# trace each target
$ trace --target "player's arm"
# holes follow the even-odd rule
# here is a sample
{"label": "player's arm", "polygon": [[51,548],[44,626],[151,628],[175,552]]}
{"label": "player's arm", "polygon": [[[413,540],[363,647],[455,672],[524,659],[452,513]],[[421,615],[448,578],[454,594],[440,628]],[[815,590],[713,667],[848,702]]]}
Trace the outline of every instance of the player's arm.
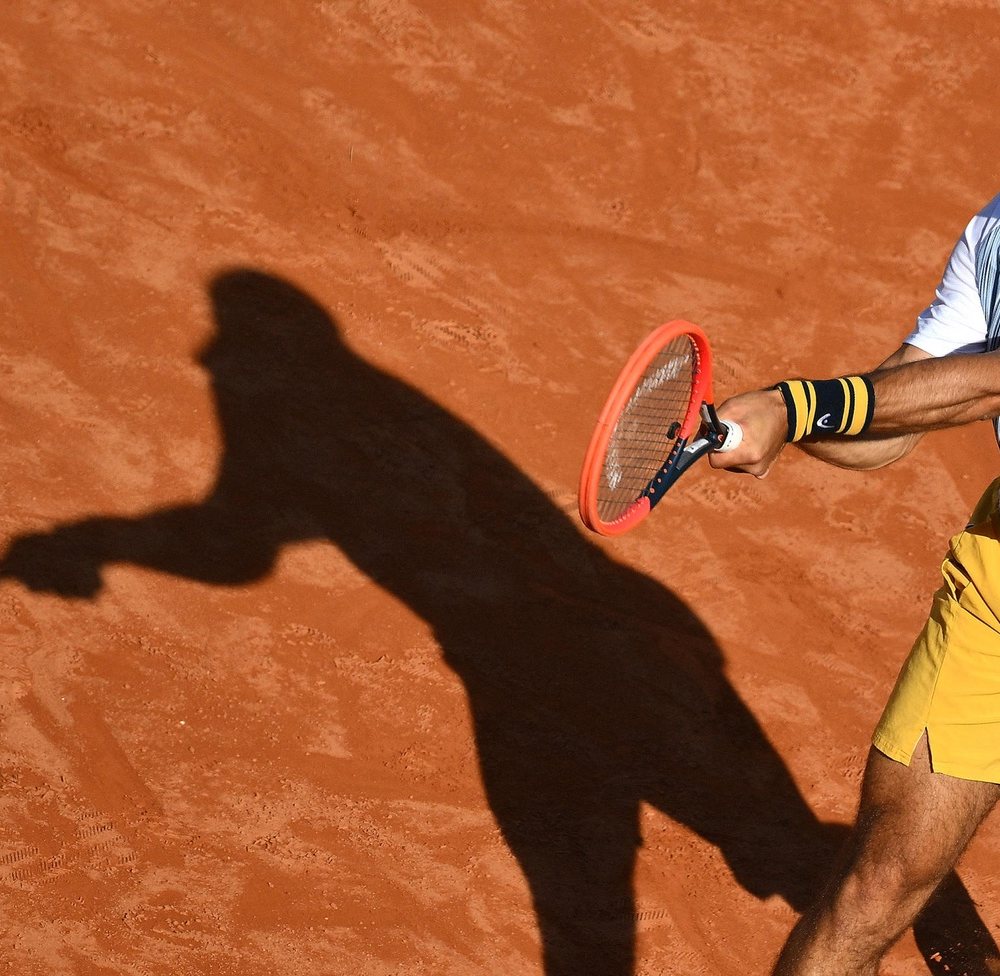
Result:
{"label": "player's arm", "polygon": [[864,469],[880,467],[905,455],[924,432],[1000,414],[1000,361],[997,354],[985,352],[987,325],[979,291],[976,253],[986,226],[1000,217],[1000,195],[972,218],[953,249],[932,304],[919,316],[910,340],[872,374],[829,381],[786,381],[776,390],[760,391],[733,398],[720,406],[719,416],[742,424],[745,441],[734,452],[710,454],[712,466],[747,471],[762,478],[787,441],[794,441],[808,453],[839,466]]}
{"label": "player's arm", "polygon": [[[883,467],[907,455],[923,435],[923,431],[895,436],[887,435],[868,437],[861,439],[826,439],[808,438],[798,443],[798,447],[808,454],[833,465],[856,470],[871,470]],[[931,358],[931,354],[913,345],[904,344],[876,369],[882,370]]]}
{"label": "player's arm", "polygon": [[1000,416],[1000,351],[975,355],[960,355],[903,364],[869,375],[876,397],[875,411],[868,432],[872,434],[905,435],[920,434],[929,430],[948,428]]}
{"label": "player's arm", "polygon": [[[876,371],[866,377],[871,389],[873,406],[864,433],[865,438],[886,437],[896,439],[910,435],[920,435],[929,430],[958,426],[1000,414],[1000,352],[917,359]],[[715,453],[709,456],[713,466],[747,472],[763,478],[788,439],[791,417],[785,397],[776,389],[743,394],[725,402],[719,409],[720,418],[737,421],[743,428],[744,439],[740,446],[728,453]]]}

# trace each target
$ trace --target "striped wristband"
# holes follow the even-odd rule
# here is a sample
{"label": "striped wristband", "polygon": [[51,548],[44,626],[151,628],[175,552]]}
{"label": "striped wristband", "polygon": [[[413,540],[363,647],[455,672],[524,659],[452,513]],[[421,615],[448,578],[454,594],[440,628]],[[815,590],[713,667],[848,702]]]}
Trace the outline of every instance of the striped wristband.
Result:
{"label": "striped wristband", "polygon": [[792,380],[781,382],[775,387],[781,394],[785,404],[788,421],[787,442],[796,442],[806,437],[856,436],[864,432],[872,422],[875,400],[872,384],[868,376],[856,375],[830,380]]}

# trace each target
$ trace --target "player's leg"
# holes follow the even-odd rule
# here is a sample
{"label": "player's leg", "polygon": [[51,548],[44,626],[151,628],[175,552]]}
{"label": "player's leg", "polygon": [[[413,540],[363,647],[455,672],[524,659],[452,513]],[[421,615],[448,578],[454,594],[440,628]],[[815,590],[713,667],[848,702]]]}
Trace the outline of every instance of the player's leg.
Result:
{"label": "player's leg", "polygon": [[880,958],[908,927],[960,856],[979,824],[1000,797],[999,785],[955,778],[931,771],[927,741],[922,739],[908,767],[872,749],[865,775],[857,824],[832,877],[816,905],[799,920],[774,969],[776,976],[875,976]]}

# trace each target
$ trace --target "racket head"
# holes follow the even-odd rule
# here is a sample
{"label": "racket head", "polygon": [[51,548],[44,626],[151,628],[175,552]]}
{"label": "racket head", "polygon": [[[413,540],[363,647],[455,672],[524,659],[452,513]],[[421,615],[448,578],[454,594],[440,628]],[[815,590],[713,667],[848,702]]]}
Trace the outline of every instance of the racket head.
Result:
{"label": "racket head", "polygon": [[613,536],[628,531],[644,519],[671,480],[671,474],[688,439],[698,432],[701,422],[700,408],[703,402],[712,402],[711,353],[706,334],[695,324],[676,319],[657,328],[637,348],[623,368],[609,394],[586,451],[579,487],[579,512],[585,525],[599,534]]}

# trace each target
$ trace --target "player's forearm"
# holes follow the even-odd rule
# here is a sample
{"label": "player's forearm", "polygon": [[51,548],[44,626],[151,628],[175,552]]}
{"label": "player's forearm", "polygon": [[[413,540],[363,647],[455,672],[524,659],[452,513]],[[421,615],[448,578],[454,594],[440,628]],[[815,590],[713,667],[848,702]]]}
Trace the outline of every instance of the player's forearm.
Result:
{"label": "player's forearm", "polygon": [[797,444],[803,451],[818,459],[837,466],[859,470],[869,470],[885,466],[907,455],[925,431],[961,425],[1000,414],[1000,360],[997,353],[921,360],[888,367],[869,374],[875,394],[875,408],[871,424],[863,437],[856,439],[806,439]]}
{"label": "player's forearm", "polygon": [[906,434],[899,436],[892,436],[872,439],[812,440],[800,441],[797,446],[807,454],[832,465],[853,470],[872,470],[883,467],[900,459],[910,452],[919,440],[919,435]]}
{"label": "player's forearm", "polygon": [[874,372],[869,376],[875,393],[875,408],[868,434],[916,434],[931,430],[957,426],[1000,415],[1000,352],[975,355],[955,356],[907,363]]}

